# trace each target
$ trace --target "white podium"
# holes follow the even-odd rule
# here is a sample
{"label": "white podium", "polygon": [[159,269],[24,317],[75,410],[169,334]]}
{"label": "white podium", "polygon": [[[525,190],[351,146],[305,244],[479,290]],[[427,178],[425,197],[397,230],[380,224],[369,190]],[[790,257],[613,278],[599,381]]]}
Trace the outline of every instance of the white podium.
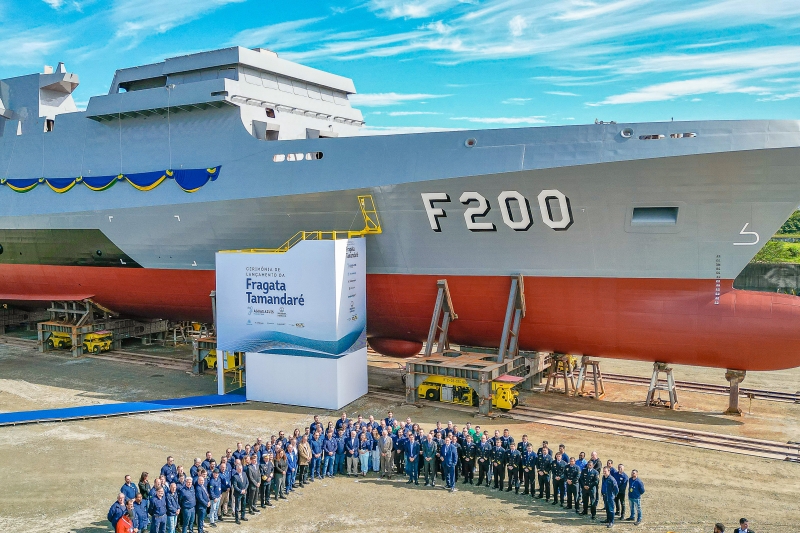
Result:
{"label": "white podium", "polygon": [[366,253],[365,238],[301,241],[285,253],[218,252],[216,261],[217,351],[245,352],[246,394],[248,400],[330,409],[338,409],[367,393],[366,318]]}

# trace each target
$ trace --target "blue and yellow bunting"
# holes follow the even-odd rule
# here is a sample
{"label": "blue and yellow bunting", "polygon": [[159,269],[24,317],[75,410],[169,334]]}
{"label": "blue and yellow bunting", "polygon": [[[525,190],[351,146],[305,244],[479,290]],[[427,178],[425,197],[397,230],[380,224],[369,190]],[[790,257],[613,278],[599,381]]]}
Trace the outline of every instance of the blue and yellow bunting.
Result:
{"label": "blue and yellow bunting", "polygon": [[215,181],[219,175],[221,166],[211,168],[167,170],[134,174],[123,174],[108,176],[91,177],[81,176],[72,178],[0,179],[0,184],[7,187],[16,192],[23,193],[31,191],[40,184],[45,183],[52,190],[60,194],[68,192],[77,184],[82,184],[92,191],[105,191],[119,181],[126,181],[135,188],[141,191],[151,191],[167,180],[172,180],[185,192],[192,193],[197,191],[210,181]]}

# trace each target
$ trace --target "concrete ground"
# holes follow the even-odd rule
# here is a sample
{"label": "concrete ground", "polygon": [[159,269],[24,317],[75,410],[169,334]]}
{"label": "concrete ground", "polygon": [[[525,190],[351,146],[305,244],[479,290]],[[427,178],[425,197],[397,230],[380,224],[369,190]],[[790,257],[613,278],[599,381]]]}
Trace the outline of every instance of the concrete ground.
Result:
{"label": "concrete ground", "polygon": [[[2,532],[53,532],[96,533],[110,531],[105,515],[127,473],[137,479],[142,470],[157,473],[168,455],[174,455],[178,464],[190,466],[192,458],[210,450],[217,456],[238,441],[253,442],[257,436],[307,427],[315,413],[329,420],[339,413],[268,404],[247,405],[64,423],[0,428],[0,454],[6,459],[0,471],[0,526]],[[746,516],[758,532],[797,532],[797,495],[800,491],[800,465],[635,439],[501,419],[485,419],[442,408],[403,406],[366,396],[347,407],[349,413],[382,416],[392,408],[397,418],[409,416],[429,428],[438,420],[480,424],[485,430],[508,427],[517,439],[526,432],[534,443],[546,439],[553,443],[566,443],[568,453],[597,450],[600,456],[639,470],[647,490],[643,502],[645,521],[640,527],[620,522],[615,529],[654,532],[708,532],[717,520],[732,528],[740,516]],[[225,522],[217,531],[255,532],[269,529],[305,532],[462,531],[599,531],[601,526],[564,510],[520,495],[469,486],[452,495],[439,488],[408,487],[400,477],[388,482],[371,477],[357,480],[341,478],[314,483],[240,526]],[[175,371],[89,359],[74,360],[60,355],[43,355],[24,347],[0,345],[0,410],[7,411],[214,393],[213,375],[198,377]],[[609,384],[607,400],[569,399],[557,394],[524,393],[523,403],[571,412],[606,414],[720,432],[735,432],[764,438],[800,440],[800,405],[753,401],[753,414],[737,419],[718,415],[725,406],[725,396],[682,393],[682,409],[676,412],[642,407],[644,388]],[[400,390],[399,372],[390,360],[375,361],[370,374],[371,384]],[[637,363],[604,361],[604,371],[649,375],[649,368],[639,369]],[[778,388],[785,374],[776,373],[758,388]],[[678,379],[709,381],[700,377],[679,374]],[[787,388],[799,373],[788,371]]]}

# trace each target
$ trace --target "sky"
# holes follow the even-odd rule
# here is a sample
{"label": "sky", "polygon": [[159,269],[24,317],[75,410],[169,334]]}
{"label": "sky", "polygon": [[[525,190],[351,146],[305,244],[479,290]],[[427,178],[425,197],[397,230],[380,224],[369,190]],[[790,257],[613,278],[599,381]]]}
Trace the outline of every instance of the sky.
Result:
{"label": "sky", "polygon": [[352,0],[280,2],[269,0],[0,0],[0,79],[31,73],[61,61],[82,80],[74,95],[80,108],[93,95],[107,93],[115,69],[160,61],[167,57],[236,45],[269,48],[287,59],[354,79],[358,93],[350,101],[363,112],[369,133],[592,123],[598,120],[625,122],[714,119],[800,119],[800,0]]}

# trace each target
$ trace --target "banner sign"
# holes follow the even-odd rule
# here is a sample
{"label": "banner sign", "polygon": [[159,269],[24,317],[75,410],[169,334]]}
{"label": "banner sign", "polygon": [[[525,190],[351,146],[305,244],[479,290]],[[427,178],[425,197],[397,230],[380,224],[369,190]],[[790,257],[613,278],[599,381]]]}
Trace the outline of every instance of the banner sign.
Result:
{"label": "banner sign", "polygon": [[303,240],[285,253],[218,252],[216,258],[217,350],[333,358],[339,358],[366,347],[366,253],[365,238],[345,240]]}

